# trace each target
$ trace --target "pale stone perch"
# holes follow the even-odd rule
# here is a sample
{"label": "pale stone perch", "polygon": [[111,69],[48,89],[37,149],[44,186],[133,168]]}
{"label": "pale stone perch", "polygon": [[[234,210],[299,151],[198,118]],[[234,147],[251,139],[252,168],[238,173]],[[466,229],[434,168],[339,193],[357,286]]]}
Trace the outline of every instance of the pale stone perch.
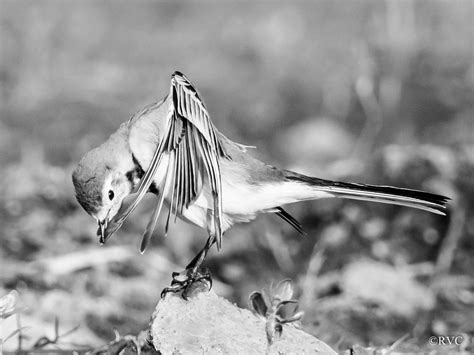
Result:
{"label": "pale stone perch", "polygon": [[152,318],[151,331],[155,348],[163,354],[325,354],[330,355],[337,353],[328,346],[316,338],[290,325],[284,325],[281,337],[276,339],[268,349],[265,328],[265,321],[248,310],[240,308],[223,298],[218,296],[212,290],[208,292],[201,292],[186,301],[176,294],[169,294],[163,299],[159,301]]}

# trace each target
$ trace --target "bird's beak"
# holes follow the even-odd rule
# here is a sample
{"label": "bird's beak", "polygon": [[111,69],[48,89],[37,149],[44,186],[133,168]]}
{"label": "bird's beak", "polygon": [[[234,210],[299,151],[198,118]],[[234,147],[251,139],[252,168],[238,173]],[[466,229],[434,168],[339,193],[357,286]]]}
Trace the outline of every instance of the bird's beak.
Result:
{"label": "bird's beak", "polygon": [[105,244],[106,239],[105,236],[105,232],[108,224],[108,220],[106,217],[103,221],[98,220],[98,225],[99,227],[97,231],[97,235],[99,236],[99,244],[101,245]]}

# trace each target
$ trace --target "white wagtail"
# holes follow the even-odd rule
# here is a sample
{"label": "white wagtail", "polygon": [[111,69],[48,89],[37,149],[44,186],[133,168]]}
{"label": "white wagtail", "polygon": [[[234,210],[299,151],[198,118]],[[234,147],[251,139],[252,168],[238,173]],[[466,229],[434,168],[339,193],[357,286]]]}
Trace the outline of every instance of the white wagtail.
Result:
{"label": "white wagtail", "polygon": [[[172,287],[164,290],[173,292],[185,289],[195,280],[202,277],[198,271],[208,251],[215,242],[220,249],[223,233],[235,223],[251,221],[260,213],[275,213],[303,234],[301,224],[280,206],[294,202],[332,197],[371,201],[408,206],[444,215],[448,198],[443,196],[421,191],[392,187],[332,181],[307,176],[268,165],[247,154],[247,147],[232,141],[217,130],[210,118],[203,101],[195,88],[181,72],[172,74],[170,90],[164,99],[147,106],[135,114],[114,133],[105,143],[85,154],[72,175],[77,199],[86,212],[96,219],[99,225],[98,234],[102,244],[115,232],[148,192],[158,195],[159,199],[142,239],[140,250],[144,252],[156,225],[164,203],[168,208],[167,231],[170,219],[178,217],[207,230],[209,237],[204,247],[181,273],[173,273]],[[122,205],[124,197],[134,193],[133,202]]]}

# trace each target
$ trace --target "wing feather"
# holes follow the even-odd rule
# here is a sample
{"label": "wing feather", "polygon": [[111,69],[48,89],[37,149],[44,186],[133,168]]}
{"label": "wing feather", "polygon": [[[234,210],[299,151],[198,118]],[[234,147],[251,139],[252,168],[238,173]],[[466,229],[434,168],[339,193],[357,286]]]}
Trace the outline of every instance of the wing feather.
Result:
{"label": "wing feather", "polygon": [[[159,201],[155,208],[152,216],[143,235],[142,240],[140,247],[140,253],[144,253],[154,231],[160,215],[164,202],[165,197],[172,179],[171,173],[172,175],[171,169],[167,172],[163,189],[159,197]],[[172,164],[171,159],[168,164],[170,165]]]}
{"label": "wing feather", "polygon": [[172,101],[174,106],[171,115],[174,122],[182,121],[184,133],[183,138],[185,142],[177,147],[174,153],[178,155],[177,166],[177,181],[175,195],[174,209],[175,213],[182,213],[182,210],[195,200],[202,187],[198,186],[199,180],[191,177],[191,171],[198,172],[204,182],[207,178],[213,198],[213,226],[218,248],[221,246],[222,230],[222,210],[221,181],[219,161],[219,156],[226,156],[225,151],[219,139],[218,133],[211,121],[208,113],[196,90],[183,74],[176,72],[172,78],[170,91],[173,96]]}
{"label": "wing feather", "polygon": [[[171,101],[166,99],[162,102],[171,102],[165,118],[165,127],[163,136],[156,148],[150,164],[136,190],[137,196],[131,205],[115,217],[111,224],[113,228],[105,235],[109,236],[118,229],[123,222],[136,207],[152,183],[163,154],[168,154],[170,157],[164,185],[170,184],[171,191],[168,197],[171,201],[166,228],[168,230],[170,215],[177,216],[195,200],[201,192],[204,184],[209,184],[211,195],[213,200],[212,225],[218,248],[221,248],[222,234],[222,196],[221,175],[219,163],[219,157],[229,158],[222,142],[222,136],[213,125],[206,108],[197,91],[183,74],[176,72],[172,75],[170,90]],[[146,248],[162,209],[163,196],[160,196],[159,202],[146,229],[142,243],[142,251]],[[162,194],[168,193],[166,186]]]}

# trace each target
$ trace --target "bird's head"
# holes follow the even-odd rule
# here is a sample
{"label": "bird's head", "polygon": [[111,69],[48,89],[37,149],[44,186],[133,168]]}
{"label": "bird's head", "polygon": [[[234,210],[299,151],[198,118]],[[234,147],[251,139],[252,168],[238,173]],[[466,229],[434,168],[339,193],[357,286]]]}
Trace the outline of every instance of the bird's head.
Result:
{"label": "bird's head", "polygon": [[128,179],[126,174],[120,169],[120,165],[111,160],[104,162],[104,155],[96,150],[92,150],[83,157],[74,171],[72,177],[77,200],[87,213],[97,220],[99,227],[97,233],[100,237],[100,241],[102,244],[105,240],[104,234],[109,222],[119,211],[125,197],[131,193],[133,187],[132,182]]}

